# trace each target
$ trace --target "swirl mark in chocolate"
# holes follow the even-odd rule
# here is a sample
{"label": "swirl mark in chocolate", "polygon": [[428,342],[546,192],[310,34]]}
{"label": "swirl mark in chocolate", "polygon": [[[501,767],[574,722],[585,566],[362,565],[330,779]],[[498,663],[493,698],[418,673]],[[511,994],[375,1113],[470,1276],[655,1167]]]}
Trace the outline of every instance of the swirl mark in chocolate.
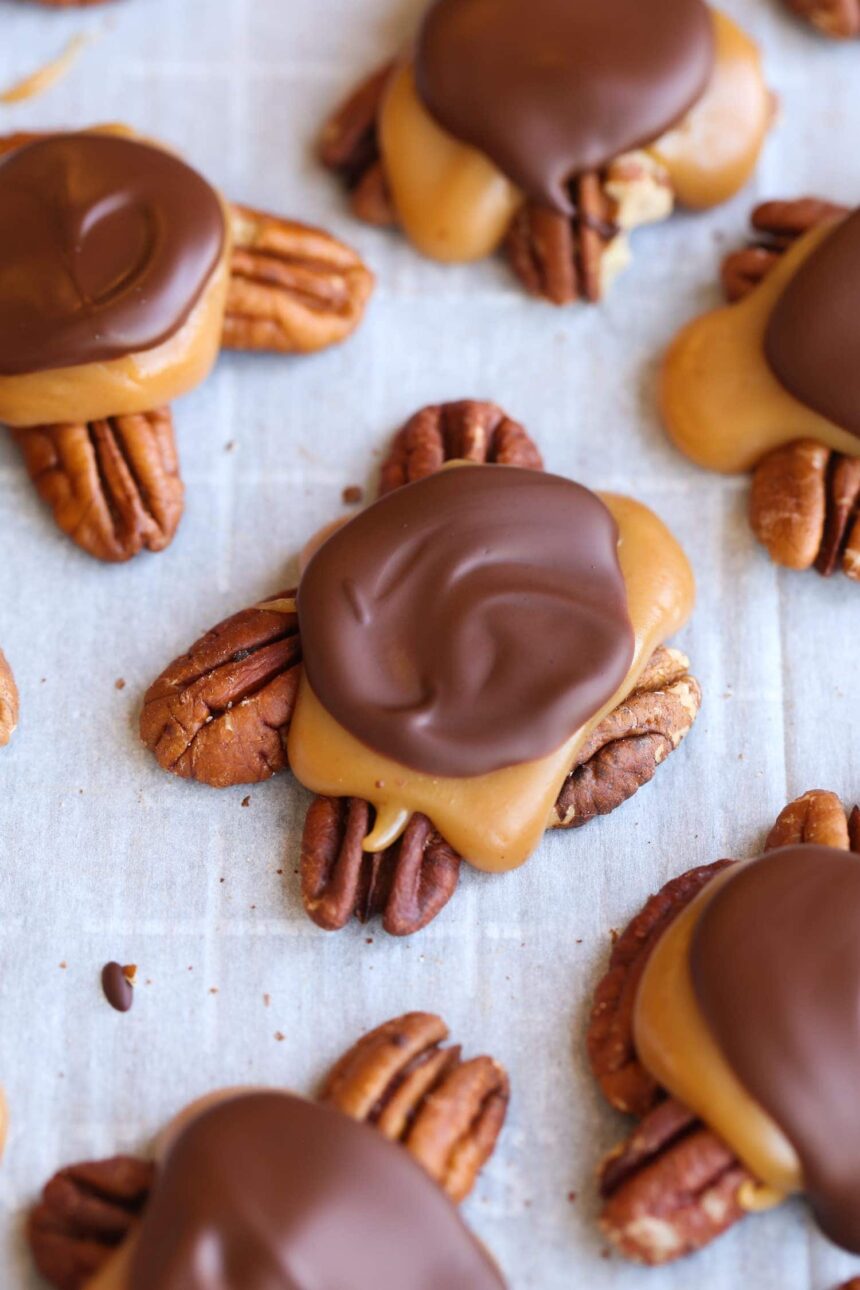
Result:
{"label": "swirl mark in chocolate", "polygon": [[341,1113],[278,1091],[235,1096],[198,1115],[177,1139],[161,1169],[143,1218],[129,1276],[129,1290],[354,1290],[358,1287],[380,1290],[505,1290],[501,1274],[463,1223],[451,1202],[405,1151],[366,1125],[355,1123]]}
{"label": "swirl mark in chocolate", "polygon": [[204,290],[224,250],[225,218],[218,195],[199,174],[174,155],[139,141],[107,134],[81,133],[54,136],[28,144],[0,160],[0,375],[18,375],[107,361],[157,347],[181,329]]}
{"label": "swirl mark in chocolate", "polygon": [[307,678],[319,701],[345,729],[369,747],[407,767],[432,775],[473,777],[540,758],[560,748],[618,690],[628,672],[635,647],[618,555],[618,528],[602,500],[568,479],[512,467],[462,465],[406,486],[380,500],[331,536],[311,560],[301,581],[297,601]]}
{"label": "swirl mark in chocolate", "polygon": [[418,91],[435,119],[454,136],[484,152],[512,181],[538,201],[569,212],[568,181],[586,171],[600,168],[627,150],[654,141],[681,118],[705,91],[715,63],[714,25],[703,0],[500,0],[436,0],[425,17],[418,41],[416,72]]}
{"label": "swirl mark in chocolate", "polygon": [[857,1094],[860,1067],[860,860],[854,853],[813,845],[786,846],[737,869],[704,910],[692,940],[690,965],[698,1004],[724,1055],[740,1081],[785,1133],[801,1159],[805,1187],[821,1227],[834,1241],[860,1254],[860,1101]]}
{"label": "swirl mark in chocolate", "polygon": [[860,437],[860,313],[857,306],[860,293],[860,209],[841,222],[807,258],[786,287],[773,309],[765,338],[765,357],[780,383],[802,403],[851,433]]}

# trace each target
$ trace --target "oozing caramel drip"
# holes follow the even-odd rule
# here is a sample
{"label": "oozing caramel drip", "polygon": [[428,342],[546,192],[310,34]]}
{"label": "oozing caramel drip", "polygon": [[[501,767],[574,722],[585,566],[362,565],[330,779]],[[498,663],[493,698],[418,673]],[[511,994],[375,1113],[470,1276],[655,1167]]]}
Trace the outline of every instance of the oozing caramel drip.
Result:
{"label": "oozing caramel drip", "polygon": [[785,254],[756,290],[742,301],[707,313],[686,326],[674,341],[666,357],[662,375],[661,402],[666,429],[679,448],[699,465],[722,472],[741,472],[753,468],[768,451],[797,439],[811,438],[847,455],[860,455],[859,439],[800,402],[779,381],[765,358],[765,337],[773,310],[787,284],[831,230],[830,224],[813,229]]}
{"label": "oozing caramel drip", "polygon": [[602,708],[556,752],[537,760],[471,778],[434,777],[413,771],[370,750],[328,715],[303,675],[289,739],[289,759],[294,774],[311,791],[334,796],[356,796],[372,803],[377,813],[375,828],[364,844],[368,851],[380,850],[396,838],[413,812],[424,812],[449,843],[476,867],[501,872],[521,865],[537,846],[560,789],[581,745],[598,723],[630,693],[654,649],[684,623],[692,610],[694,585],[689,563],[674,538],[650,510],[629,498],[601,495],[619,527],[619,557],[635,639],[633,660],[623,683]]}
{"label": "oozing caramel drip", "polygon": [[[525,196],[485,154],[453,137],[435,121],[416,93],[413,64],[407,63],[394,72],[379,118],[380,143],[391,193],[403,230],[418,249],[430,257],[445,262],[467,262],[488,256],[500,246],[514,213]],[[701,209],[729,197],[747,182],[755,165],[772,115],[771,100],[763,78],[759,50],[727,16],[712,10],[718,57],[710,84],[684,120],[648,146],[648,150],[665,165],[680,203]]]}

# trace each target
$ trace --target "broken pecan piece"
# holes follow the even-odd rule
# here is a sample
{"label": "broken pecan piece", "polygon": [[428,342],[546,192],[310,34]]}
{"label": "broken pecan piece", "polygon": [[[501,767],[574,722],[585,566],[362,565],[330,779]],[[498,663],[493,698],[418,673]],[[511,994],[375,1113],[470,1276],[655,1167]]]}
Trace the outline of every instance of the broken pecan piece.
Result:
{"label": "broken pecan piece", "polygon": [[19,708],[19,696],[17,686],[10,665],[0,649],[0,747],[7,745],[18,724]]}
{"label": "broken pecan piece", "polygon": [[860,0],[785,0],[787,6],[792,12],[812,25],[827,36],[839,39],[847,39],[860,34]]}
{"label": "broken pecan piece", "polygon": [[812,440],[797,440],[767,454],[757,465],[753,474],[749,511],[751,529],[776,564],[796,570],[815,568],[823,576],[830,576],[839,566],[852,580],[860,580],[860,459],[846,456]]}
{"label": "broken pecan piece", "polygon": [[485,1055],[463,1062],[460,1047],[442,1047],[449,1030],[438,1015],[411,1013],[382,1025],[362,1038],[332,1069],[321,1090],[320,1099],[355,1119],[372,1124],[390,1140],[400,1142],[457,1204],[471,1192],[483,1167],[492,1154],[505,1119],[509,1097],[509,1080],[502,1067]]}
{"label": "broken pecan piece", "polygon": [[433,828],[426,816],[413,814],[402,836],[382,853],[364,852],[362,843],[372,827],[372,806],[358,798],[316,797],[308,810],[302,838],[301,861],[302,896],[307,915],[323,930],[341,930],[353,916],[363,923],[381,915],[384,930],[394,936],[407,936],[425,927],[444,907],[456,890],[462,859]]}
{"label": "broken pecan piece", "polygon": [[459,459],[475,462],[510,465],[532,469],[543,469],[543,462],[539,450],[523,426],[509,418],[496,404],[487,401],[463,400],[424,407],[411,417],[394,438],[390,451],[381,469],[379,493],[385,494],[398,487],[433,474],[447,461]]}
{"label": "broken pecan piece", "polygon": [[129,560],[145,548],[156,553],[171,543],[182,515],[183,493],[170,409],[164,408],[152,412],[84,423],[66,423],[14,429],[10,431],[23,454],[27,469],[40,497],[51,506],[56,523],[83,550],[102,561],[117,562]]}
{"label": "broken pecan piece", "polygon": [[151,1162],[131,1157],[119,1156],[110,1159],[73,1165],[61,1170],[45,1185],[41,1201],[29,1214],[27,1226],[27,1237],[36,1266],[43,1277],[58,1290],[84,1290],[128,1234],[143,1208],[154,1180],[155,1170]]}
{"label": "broken pecan piece", "polygon": [[803,197],[798,199],[768,201],[755,207],[751,216],[754,239],[748,246],[725,257],[721,267],[721,277],[724,294],[730,303],[743,299],[763,280],[788,248],[801,237],[825,221],[833,221],[848,214],[848,208],[816,197]]}
{"label": "broken pecan piece", "polygon": [[263,781],[287,766],[286,739],[294,707],[300,671],[301,649],[292,590],[282,596],[242,611],[215,626],[163,672],[146,693],[140,720],[140,736],[164,770],[217,787]]}
{"label": "broken pecan piece", "polygon": [[679,650],[661,646],[653,654],[636,688],[594,731],[581,750],[578,758],[556,801],[550,821],[550,828],[579,828],[596,816],[610,813],[650,781],[659,765],[684,739],[694,724],[701,705],[701,687],[689,673],[689,659]]}
{"label": "broken pecan piece", "polygon": [[374,277],[355,252],[324,231],[235,204],[231,209],[234,242],[222,342],[225,348],[245,350],[269,350],[284,353],[312,352],[343,341],[359,324],[373,287]]}

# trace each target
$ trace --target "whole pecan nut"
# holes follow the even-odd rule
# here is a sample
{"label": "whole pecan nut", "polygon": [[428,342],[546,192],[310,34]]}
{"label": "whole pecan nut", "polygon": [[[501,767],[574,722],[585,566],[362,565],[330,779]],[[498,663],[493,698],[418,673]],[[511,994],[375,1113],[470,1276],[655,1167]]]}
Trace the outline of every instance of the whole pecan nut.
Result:
{"label": "whole pecan nut", "polygon": [[108,562],[126,562],[142,550],[161,551],[172,542],[183,511],[183,492],[170,409],[162,408],[146,413],[90,422],[74,422],[15,429],[11,432],[22,452],[29,473],[40,497],[51,506],[57,526],[88,554]]}
{"label": "whole pecan nut", "polygon": [[7,745],[17,727],[19,714],[19,694],[12,670],[1,649],[0,651],[0,747]]}
{"label": "whole pecan nut", "polygon": [[[627,1258],[650,1264],[665,1263],[704,1246],[749,1212],[743,1193],[757,1183],[718,1136],[660,1088],[637,1059],[633,1023],[637,987],[652,950],[668,926],[718,873],[735,862],[726,860],[679,875],[651,899],[615,942],[608,970],[596,988],[588,1035],[588,1049],[592,1070],[603,1093],[614,1107],[642,1118],[628,1139],[609,1155],[601,1168],[600,1183],[604,1204],[600,1225],[608,1238]],[[787,804],[767,838],[766,850],[806,841],[860,851],[860,810],[855,806],[848,815],[836,795],[816,789]]]}
{"label": "whole pecan nut", "polygon": [[236,205],[231,208],[234,243],[222,341],[225,348],[245,350],[270,350],[285,353],[312,352],[345,340],[359,325],[373,287],[374,277],[355,252],[322,230]]}
{"label": "whole pecan nut", "polygon": [[58,1290],[84,1290],[129,1233],[145,1204],[154,1180],[154,1166],[150,1162],[128,1156],[120,1156],[105,1160],[78,1164],[60,1170],[45,1186],[41,1201],[29,1214],[27,1226],[27,1238],[36,1266],[43,1277]]}
{"label": "whole pecan nut", "polygon": [[159,676],[146,693],[140,720],[140,736],[164,770],[217,787],[263,781],[287,766],[286,742],[299,680],[301,652],[293,590],[280,596],[232,616],[209,631]]}
{"label": "whole pecan nut", "polygon": [[860,34],[860,0],[784,0],[790,10],[828,36],[840,39],[847,39]]}
{"label": "whole pecan nut", "polygon": [[388,1022],[366,1035],[338,1061],[324,1082],[319,1098],[357,1120],[372,1124],[390,1140],[400,1142],[457,1204],[471,1192],[483,1167],[492,1154],[505,1119],[509,1097],[509,1081],[504,1069],[488,1056],[462,1061],[460,1047],[442,1047],[449,1030],[439,1016],[414,1012]]}
{"label": "whole pecan nut", "polygon": [[823,576],[829,576],[839,567],[851,580],[860,580],[860,458],[848,457],[812,440],[797,440],[767,454],[757,465],[753,474],[749,507],[750,525],[758,541],[764,546],[775,563],[796,570],[814,569]]}
{"label": "whole pecan nut", "polygon": [[407,936],[425,927],[451,899],[458,885],[461,857],[447,844],[424,815],[412,815],[402,836],[384,852],[368,853],[362,844],[372,825],[372,806],[360,799],[317,796],[307,811],[303,833],[301,853],[301,877],[304,908],[313,922],[326,931],[341,930],[354,916],[362,923],[381,915],[385,932],[395,936]]}

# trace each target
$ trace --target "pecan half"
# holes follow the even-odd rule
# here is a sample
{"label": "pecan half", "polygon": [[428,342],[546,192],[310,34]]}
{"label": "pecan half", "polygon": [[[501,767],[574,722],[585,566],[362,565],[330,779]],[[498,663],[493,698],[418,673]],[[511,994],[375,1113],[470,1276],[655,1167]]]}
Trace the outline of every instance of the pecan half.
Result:
{"label": "pecan half", "polygon": [[728,301],[732,303],[742,299],[758,286],[789,247],[801,237],[823,222],[835,220],[848,214],[848,208],[816,197],[809,196],[791,200],[773,200],[758,205],[752,210],[751,221],[754,237],[749,246],[725,256],[721,268],[721,279],[724,293]]}
{"label": "pecan half", "polygon": [[302,840],[301,872],[303,904],[310,918],[325,931],[341,930],[353,916],[363,923],[381,915],[384,930],[394,936],[406,936],[423,928],[441,911],[454,893],[458,884],[461,858],[433,828],[426,816],[413,814],[402,836],[382,853],[364,852],[363,841],[372,828],[372,806],[358,798],[317,797],[307,812]]}
{"label": "pecan half", "polygon": [[19,710],[19,696],[17,686],[10,665],[0,649],[0,748],[8,744],[18,724]]}
{"label": "pecan half", "polygon": [[284,353],[308,353],[342,342],[359,325],[373,287],[374,277],[355,252],[322,230],[234,204],[231,209],[234,243],[222,343],[227,349],[268,350]]}
{"label": "pecan half", "polygon": [[814,568],[823,576],[829,576],[839,567],[852,580],[860,580],[860,459],[834,452],[813,440],[797,440],[767,454],[757,465],[753,474],[749,508],[750,525],[758,541],[764,546],[775,563],[796,570]]}
{"label": "pecan half", "polygon": [[148,413],[118,417],[87,423],[65,423],[15,429],[11,432],[23,454],[27,469],[40,497],[51,506],[56,523],[85,552],[107,562],[127,562],[145,548],[154,552],[163,550],[172,542],[182,514],[183,492],[170,409],[162,408]]}
{"label": "pecan half", "polygon": [[668,217],[673,208],[673,194],[667,172],[645,153],[631,153],[619,158],[604,172],[585,174],[571,185],[572,216],[567,216],[531,201],[524,204],[514,217],[504,244],[510,267],[529,292],[560,306],[580,299],[593,303],[600,300],[616,275],[626,266],[630,257],[624,230]]}
{"label": "pecan half", "polygon": [[700,1249],[746,1215],[740,1200],[742,1189],[754,1181],[725,1144],[677,1102],[667,1098],[646,1116],[628,1141],[609,1157],[601,1170],[600,1185],[604,1203],[599,1225],[612,1244],[629,1259],[651,1265],[663,1264]]}
{"label": "pecan half", "polygon": [[806,843],[860,852],[860,809],[854,805],[849,815],[836,794],[826,790],[811,790],[789,803],[781,812],[765,843],[765,850],[772,850],[782,846]]}
{"label": "pecan half", "polygon": [[387,63],[361,82],[325,124],[319,142],[318,155],[324,166],[338,175],[350,193],[351,208],[357,217],[378,226],[391,226],[398,222],[389,194],[379,151],[377,127],[378,113],[393,64]]}
{"label": "pecan half", "polygon": [[276,599],[244,610],[218,624],[195,643],[188,652],[172,662],[147,691],[140,720],[140,735],[164,770],[217,787],[263,781],[287,766],[286,739],[293,711],[300,670],[301,650],[292,590]]}
{"label": "pecan half", "polygon": [[41,1201],[29,1214],[27,1226],[27,1237],[36,1266],[43,1277],[58,1290],[84,1290],[128,1234],[143,1208],[154,1180],[154,1166],[150,1162],[130,1157],[120,1156],[105,1160],[78,1164],[62,1169],[45,1185]]}
{"label": "pecan half", "polygon": [[689,659],[679,650],[661,646],[653,654],[636,688],[629,697],[603,720],[585,743],[553,809],[550,828],[579,828],[596,816],[608,814],[634,794],[652,778],[657,768],[688,734],[698,715],[702,698],[700,685],[689,673]]}
{"label": "pecan half", "polygon": [[495,404],[487,401],[464,400],[424,407],[411,417],[394,438],[389,454],[381,467],[380,494],[435,473],[447,461],[458,459],[481,463],[503,464],[533,469],[544,468],[540,452],[525,429]]}
{"label": "pecan half", "polygon": [[355,1119],[372,1124],[389,1139],[401,1143],[457,1204],[471,1192],[483,1167],[492,1154],[505,1119],[509,1097],[509,1082],[505,1070],[488,1056],[462,1061],[460,1047],[442,1047],[449,1030],[438,1015],[411,1013],[384,1024],[366,1035],[337,1062],[325,1081],[319,1098]]}
{"label": "pecan half", "polygon": [[860,34],[860,0],[784,0],[790,10],[828,36],[843,39],[854,37]]}

